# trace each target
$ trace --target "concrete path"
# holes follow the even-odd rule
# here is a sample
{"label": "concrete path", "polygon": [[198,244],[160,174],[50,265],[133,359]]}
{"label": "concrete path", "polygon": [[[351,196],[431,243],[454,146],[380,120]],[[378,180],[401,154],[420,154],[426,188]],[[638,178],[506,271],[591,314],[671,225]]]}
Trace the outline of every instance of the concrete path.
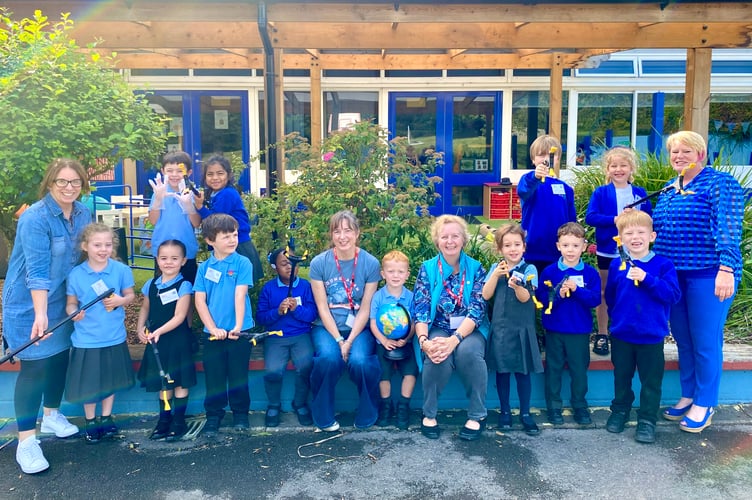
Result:
{"label": "concrete path", "polygon": [[[52,468],[35,476],[23,475],[15,462],[15,441],[0,450],[0,498],[215,499],[255,498],[335,499],[501,499],[506,498],[575,499],[579,498],[650,499],[748,499],[752,485],[752,404],[719,408],[712,426],[698,436],[679,431],[676,423],[659,421],[657,444],[645,445],[634,442],[634,420],[622,434],[609,434],[604,428],[607,410],[594,410],[594,426],[582,429],[565,416],[567,423],[558,429],[544,423],[541,435],[531,438],[519,430],[502,433],[490,428],[479,442],[468,443],[457,439],[458,427],[464,423],[464,412],[443,412],[439,419],[444,431],[439,441],[426,440],[420,433],[417,411],[409,432],[391,428],[357,431],[345,425],[340,433],[322,433],[298,427],[293,416],[285,413],[282,426],[268,431],[262,427],[263,413],[252,414],[252,431],[242,435],[223,428],[218,438],[170,443],[148,441],[148,435],[154,423],[154,415],[117,417],[123,432],[122,439],[88,446],[79,438],[60,440],[44,436],[42,445]],[[12,421],[0,430],[1,437],[13,438]],[[352,423],[352,415],[339,415],[343,425]],[[488,424],[495,424],[497,412],[490,412]],[[546,418],[537,416],[540,425]]]}

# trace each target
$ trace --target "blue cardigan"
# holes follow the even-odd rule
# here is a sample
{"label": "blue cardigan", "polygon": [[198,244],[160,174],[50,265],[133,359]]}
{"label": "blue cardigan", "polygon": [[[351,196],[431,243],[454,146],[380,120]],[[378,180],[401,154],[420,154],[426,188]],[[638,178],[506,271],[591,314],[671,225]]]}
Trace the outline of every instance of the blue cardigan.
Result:
{"label": "blue cardigan", "polygon": [[[609,183],[594,190],[589,202],[585,219],[586,223],[595,228],[596,245],[599,253],[615,255],[619,252],[613,237],[617,235],[617,231],[613,218],[619,214],[616,197],[616,190],[613,184]],[[642,188],[630,184],[635,201],[647,196],[646,191]],[[638,208],[648,214],[652,214],[652,206],[649,200],[642,203]]]}

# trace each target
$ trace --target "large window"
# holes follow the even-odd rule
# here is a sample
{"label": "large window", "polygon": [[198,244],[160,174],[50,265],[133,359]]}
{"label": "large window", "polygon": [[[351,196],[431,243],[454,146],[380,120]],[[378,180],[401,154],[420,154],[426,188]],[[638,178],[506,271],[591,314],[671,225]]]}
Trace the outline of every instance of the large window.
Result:
{"label": "large window", "polygon": [[324,126],[328,134],[341,128],[354,121],[364,121],[371,120],[376,121],[378,117],[378,92],[357,92],[353,91],[335,92],[328,91],[324,93]]}
{"label": "large window", "polygon": [[[682,129],[684,106],[684,93],[666,93],[663,97],[663,119],[661,131],[662,134],[660,151],[665,151],[665,140],[667,136],[677,131]],[[642,152],[648,150],[648,139],[651,132],[653,116],[653,93],[639,93],[637,99],[636,138],[635,149]]]}
{"label": "large window", "polygon": [[605,150],[616,145],[629,145],[632,119],[632,104],[633,94],[629,93],[623,94],[581,93],[578,97],[577,150],[577,164],[589,164],[600,157]]}
{"label": "large window", "polygon": [[[529,155],[529,145],[540,135],[548,133],[549,129],[550,91],[513,91],[512,128],[512,149],[511,153],[512,163],[512,169],[531,169],[531,162]],[[566,145],[565,135],[567,128],[568,102],[568,91],[563,91],[563,98],[561,136],[560,141]],[[562,153],[562,163],[566,157],[566,152]]]}
{"label": "large window", "polygon": [[708,147],[709,159],[713,160],[720,155],[722,161],[735,165],[752,165],[752,159],[752,112],[752,94],[711,94],[709,116]]}

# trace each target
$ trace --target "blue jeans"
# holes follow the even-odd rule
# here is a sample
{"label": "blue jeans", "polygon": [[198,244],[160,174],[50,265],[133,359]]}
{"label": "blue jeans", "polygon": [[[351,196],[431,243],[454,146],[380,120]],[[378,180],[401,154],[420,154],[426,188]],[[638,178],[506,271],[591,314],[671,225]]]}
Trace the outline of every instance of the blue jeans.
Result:
{"label": "blue jeans", "polygon": [[[346,365],[351,379],[356,385],[359,395],[359,401],[355,416],[355,428],[366,428],[372,426],[378,418],[380,368],[375,349],[375,338],[366,330],[357,336],[350,350],[347,364],[342,358],[340,346],[323,326],[314,326],[312,330],[312,338],[314,346],[313,368],[311,374],[311,390],[312,394],[311,411],[315,425],[320,428],[331,426],[335,421],[335,391],[336,385]],[[342,332],[343,336],[347,337],[346,332]]]}
{"label": "blue jeans", "polygon": [[292,359],[296,369],[294,397],[292,403],[293,408],[298,408],[306,405],[310,386],[310,376],[313,360],[313,350],[310,335],[304,334],[298,336],[288,337],[267,337],[264,341],[264,359],[266,372],[264,376],[264,383],[269,406],[281,406],[281,393],[284,373],[289,360]]}
{"label": "blue jeans", "polygon": [[707,407],[717,405],[719,392],[723,358],[723,337],[725,321],[734,296],[721,302],[714,294],[716,272],[696,271],[677,271],[682,296],[679,302],[672,307],[670,317],[671,334],[677,342],[682,397],[692,398],[697,405]]}

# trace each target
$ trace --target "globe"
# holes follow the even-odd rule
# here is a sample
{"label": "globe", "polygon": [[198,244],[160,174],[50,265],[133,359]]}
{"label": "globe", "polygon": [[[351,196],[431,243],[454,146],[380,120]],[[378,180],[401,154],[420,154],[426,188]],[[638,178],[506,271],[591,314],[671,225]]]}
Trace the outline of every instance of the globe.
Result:
{"label": "globe", "polygon": [[403,338],[408,335],[410,328],[410,319],[406,309],[402,306],[396,303],[382,304],[379,308],[375,319],[377,327],[382,334],[389,339],[398,340]]}

